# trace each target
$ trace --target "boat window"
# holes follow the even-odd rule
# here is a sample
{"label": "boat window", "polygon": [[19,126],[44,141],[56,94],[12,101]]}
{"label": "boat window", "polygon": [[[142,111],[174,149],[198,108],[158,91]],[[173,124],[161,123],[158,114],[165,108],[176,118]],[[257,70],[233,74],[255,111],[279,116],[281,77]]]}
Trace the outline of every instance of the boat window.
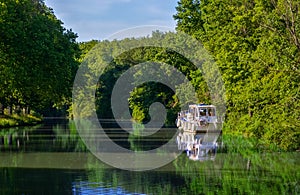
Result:
{"label": "boat window", "polygon": [[208,109],[208,112],[209,116],[215,116],[215,110],[213,108],[209,108],[211,109]]}
{"label": "boat window", "polygon": [[200,109],[200,116],[206,116],[206,109]]}

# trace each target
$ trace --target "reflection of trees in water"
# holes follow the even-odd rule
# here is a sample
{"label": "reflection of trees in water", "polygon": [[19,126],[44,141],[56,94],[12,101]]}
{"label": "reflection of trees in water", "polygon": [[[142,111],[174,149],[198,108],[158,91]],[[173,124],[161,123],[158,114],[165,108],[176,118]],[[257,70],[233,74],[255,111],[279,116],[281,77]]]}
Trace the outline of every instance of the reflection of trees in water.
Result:
{"label": "reflection of trees in water", "polygon": [[67,172],[64,170],[40,169],[31,169],[1,168],[0,171],[0,176],[1,180],[0,185],[0,194],[72,194],[72,185],[75,180],[84,179],[84,175],[77,172],[73,172],[71,171]]}
{"label": "reflection of trees in water", "polygon": [[42,125],[35,126],[29,127],[16,127],[3,130],[0,131],[0,148],[5,151],[6,150],[29,151],[63,151],[65,152],[86,151],[86,147],[78,135],[77,131],[75,127],[74,122],[70,121],[71,122],[63,121],[65,122],[53,123],[46,123]]}
{"label": "reflection of trees in water", "polygon": [[22,150],[22,146],[25,146],[27,142],[29,142],[30,139],[29,138],[30,133],[41,127],[41,125],[36,125],[38,126],[32,126],[26,127],[26,131],[24,127],[18,127],[3,129],[0,132],[0,148],[4,149],[8,148],[11,149],[15,149]]}
{"label": "reflection of trees in water", "polygon": [[[85,166],[79,171],[67,171],[51,170],[0,168],[0,194],[6,194],[7,186],[13,186],[17,190],[27,185],[34,192],[38,190],[43,191],[55,192],[66,188],[70,189],[77,182],[85,182],[92,188],[103,187],[114,188],[121,187],[127,192],[134,193],[132,192],[151,194],[207,194],[211,193],[220,194],[299,194],[300,168],[300,153],[261,152],[252,142],[236,139],[229,139],[223,136],[226,146],[222,153],[218,153],[214,161],[208,161],[202,162],[189,160],[185,154],[182,155],[166,167],[157,170],[142,172],[136,172],[124,171],[112,168],[100,161],[91,154],[87,155],[87,158],[80,158]],[[7,146],[13,148],[17,146],[17,139],[20,140],[20,150],[22,151],[23,144],[21,138],[25,140],[27,150],[23,149],[28,152],[28,147],[33,147],[29,150],[40,151],[56,151],[60,150],[71,151],[79,151],[84,150],[84,146],[76,134],[76,130],[73,123],[68,123],[64,124],[56,124],[45,127],[27,127],[25,132],[22,128],[13,128],[0,131],[0,137],[3,137],[2,142],[8,143],[8,135],[11,135],[12,142],[12,146]],[[28,162],[24,155],[31,154],[25,152],[17,156],[12,160],[12,164],[20,162]],[[140,149],[145,149],[134,142],[133,147],[140,147]],[[71,162],[78,164],[78,159]],[[39,145],[34,145],[42,143],[43,139],[45,144]],[[39,158],[46,159],[39,154]],[[61,162],[66,162],[65,157]],[[26,179],[27,175],[30,180]],[[48,144],[52,144],[50,148]]]}
{"label": "reflection of trees in water", "polygon": [[55,132],[55,140],[54,140],[56,147],[57,147],[64,151],[76,152],[85,151],[87,150],[85,145],[80,138],[76,129],[76,127],[74,121],[71,121],[66,124],[61,125],[57,125],[53,127],[53,131]]}
{"label": "reflection of trees in water", "polygon": [[[102,186],[115,187],[122,186],[126,191],[133,192],[156,194],[192,194],[207,194],[211,193],[220,194],[245,194],[249,193],[262,194],[295,194],[299,193],[299,173],[300,166],[296,163],[299,162],[299,154],[295,153],[271,154],[267,154],[251,153],[247,158],[238,153],[228,154],[221,153],[216,156],[215,161],[208,161],[202,162],[189,160],[184,153],[171,164],[166,167],[159,170],[144,172],[134,172],[118,170],[103,164],[99,161],[91,156],[88,160],[88,167],[89,171],[88,178],[89,183],[94,184],[96,189],[100,181]],[[249,160],[251,160],[251,165],[249,168]]]}
{"label": "reflection of trees in water", "polygon": [[146,131],[152,131],[152,129],[151,128],[147,128],[144,124],[138,123],[133,122],[132,125],[133,131],[128,137],[128,141],[130,145],[130,150],[137,151],[144,151],[156,149],[167,143],[172,137],[176,132],[174,129],[170,128],[162,128],[153,133],[153,134],[145,136],[143,136],[149,132]]}
{"label": "reflection of trees in water", "polygon": [[300,168],[299,164],[300,156],[298,153],[261,153],[251,152],[249,152],[246,156],[239,153],[234,153],[228,154],[219,152],[214,161],[206,161],[202,162],[196,161],[190,161],[184,154],[173,162],[173,163],[176,168],[176,172],[185,179],[185,183],[189,183],[191,185],[185,189],[190,191],[194,194],[205,194],[209,193],[228,194],[243,194],[247,193],[264,194],[295,194],[299,193],[299,174]]}
{"label": "reflection of trees in water", "polygon": [[168,170],[166,171],[162,170],[158,170],[142,172],[127,171],[123,170],[115,169],[104,164],[100,161],[92,156],[89,156],[87,166],[89,171],[88,174],[88,182],[92,188],[96,189],[98,187],[116,188],[120,187],[124,189],[129,194],[133,193],[134,194],[142,193],[145,194],[181,194],[181,188],[185,185],[182,177],[178,175],[173,170]]}
{"label": "reflection of trees in water", "polygon": [[143,144],[141,143],[142,139],[141,137],[142,131],[146,130],[145,129],[144,125],[139,123],[132,123],[133,131],[130,135],[129,133],[128,140],[129,144],[130,142],[130,149],[134,151],[142,151],[143,149]]}

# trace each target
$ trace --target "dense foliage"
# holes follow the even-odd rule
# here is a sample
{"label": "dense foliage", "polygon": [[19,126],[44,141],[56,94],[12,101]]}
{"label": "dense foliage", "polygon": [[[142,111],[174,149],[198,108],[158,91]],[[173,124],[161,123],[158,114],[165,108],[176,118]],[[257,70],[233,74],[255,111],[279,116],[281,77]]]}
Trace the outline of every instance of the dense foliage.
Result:
{"label": "dense foliage", "polygon": [[[159,102],[167,109],[167,118],[164,124],[174,125],[177,114],[181,106],[190,103],[202,101],[210,103],[210,96],[206,82],[202,75],[202,70],[198,68],[188,59],[198,55],[191,52],[187,57],[169,48],[163,47],[166,45],[178,46],[181,50],[186,50],[193,47],[199,43],[192,42],[195,40],[189,42],[186,38],[179,36],[175,33],[171,33],[153,32],[151,37],[143,38],[134,38],[121,40],[107,41],[100,41],[86,56],[82,63],[90,72],[83,74],[87,81],[84,85],[91,85],[85,88],[97,88],[96,93],[96,107],[98,118],[115,118],[112,113],[111,96],[116,83],[123,73],[137,65],[141,66],[133,76],[132,85],[139,80],[139,75],[151,75],[152,73],[143,71],[146,62],[152,62],[160,64],[167,64],[178,69],[190,82],[198,95],[193,97],[193,94],[187,94],[190,90],[184,85],[177,85],[176,83],[178,78],[174,78],[171,70],[166,69],[163,77],[170,77],[170,84],[176,87],[176,96],[174,90],[162,83],[158,82],[147,82],[136,86],[130,93],[128,100],[129,107],[133,120],[140,122],[147,122],[151,120],[150,111],[152,103]],[[100,76],[97,86],[94,86],[92,78]],[[89,48],[88,45],[93,45],[93,41],[81,45],[82,48]],[[85,108],[76,108],[83,114]],[[159,115],[154,109],[154,117]],[[119,97],[119,102],[123,99],[128,97]],[[199,56],[203,57],[203,53],[199,51]],[[86,110],[86,115],[92,108],[92,107]],[[163,72],[164,69],[154,71]],[[80,95],[84,97],[84,92]],[[88,102],[91,99],[87,98]],[[77,91],[79,96],[80,92]]]}
{"label": "dense foliage", "polygon": [[[214,58],[222,75],[226,89],[227,112],[224,133],[234,133],[257,138],[264,145],[275,145],[287,150],[300,148],[300,107],[299,96],[300,70],[299,66],[300,58],[300,0],[293,0],[234,0],[230,1],[222,0],[179,0],[174,18],[177,22],[177,30],[187,33],[201,42]],[[140,122],[146,122],[150,120],[149,110],[151,103],[160,102],[167,108],[168,112],[166,123],[173,125],[180,103],[203,102],[210,103],[212,94],[207,85],[201,71],[183,56],[173,51],[160,47],[148,47],[142,46],[148,43],[166,43],[184,48],[193,46],[193,43],[188,43],[170,33],[153,32],[152,37],[137,39],[129,39],[109,41],[93,41],[77,44],[76,39],[77,35],[70,30],[65,29],[62,22],[56,18],[52,10],[46,6],[42,0],[2,0],[0,6],[0,114],[3,114],[3,108],[9,107],[19,111],[23,108],[32,109],[43,114],[50,114],[54,108],[67,108],[70,103],[73,80],[78,66],[95,46],[96,62],[102,63],[100,53],[120,52],[122,44],[134,45],[136,48],[125,52],[112,59],[98,81],[96,95],[96,105],[97,113],[100,118],[112,118],[111,105],[111,94],[115,83],[123,72],[137,64],[149,61],[168,64],[178,69],[190,80],[197,93],[196,99],[187,99],[183,102],[179,102],[178,96],[187,96],[189,90],[187,86],[177,86],[176,96],[169,87],[158,83],[148,82],[135,88],[130,94],[129,105],[133,119]],[[100,71],[92,63],[89,68],[93,69],[96,74]]]}
{"label": "dense foliage", "polygon": [[226,88],[227,114],[225,133],[241,133],[247,136],[253,136],[258,138],[267,145],[275,144],[285,149],[296,149],[300,147],[300,108],[300,92],[300,68],[299,64],[300,60],[300,1],[280,0],[235,0],[231,1],[223,0],[182,0],[178,2],[177,13],[174,17],[177,22],[177,30],[186,32],[201,41],[214,57],[222,73]]}
{"label": "dense foliage", "polygon": [[9,106],[16,109],[27,108],[27,113],[31,109],[47,114],[55,107],[60,107],[66,104],[70,101],[73,79],[78,65],[76,59],[79,53],[79,49],[75,40],[78,36],[70,30],[66,30],[62,25],[62,22],[56,18],[52,10],[45,5],[43,1],[39,0],[4,0],[0,2],[0,52],[0,95],[1,113],[3,113],[3,108]]}

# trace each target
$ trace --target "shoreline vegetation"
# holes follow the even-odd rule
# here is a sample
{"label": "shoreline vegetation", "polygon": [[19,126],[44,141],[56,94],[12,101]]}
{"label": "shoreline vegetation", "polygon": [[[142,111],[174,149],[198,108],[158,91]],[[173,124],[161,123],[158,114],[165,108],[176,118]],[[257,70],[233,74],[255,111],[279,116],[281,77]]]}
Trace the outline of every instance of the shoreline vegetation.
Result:
{"label": "shoreline vegetation", "polygon": [[10,115],[8,114],[4,114],[0,116],[0,130],[3,128],[8,128],[22,126],[33,126],[39,124],[43,122],[43,118],[41,116],[37,116],[33,114],[14,114]]}

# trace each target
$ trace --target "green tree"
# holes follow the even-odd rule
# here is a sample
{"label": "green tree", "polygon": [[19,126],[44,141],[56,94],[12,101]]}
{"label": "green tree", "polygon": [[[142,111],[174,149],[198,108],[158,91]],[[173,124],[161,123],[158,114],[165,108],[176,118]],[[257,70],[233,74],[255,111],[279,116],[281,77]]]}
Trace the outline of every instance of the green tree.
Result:
{"label": "green tree", "polygon": [[[210,102],[210,94],[206,92],[208,88],[200,70],[194,65],[184,56],[170,49],[162,47],[143,46],[146,45],[172,45],[183,49],[188,47],[192,47],[194,43],[186,43],[186,40],[181,38],[174,33],[153,32],[152,36],[138,39],[133,38],[129,39],[109,41],[101,41],[88,53],[82,63],[89,69],[90,73],[85,75],[87,88],[97,88],[96,93],[96,109],[99,118],[114,118],[111,108],[111,97],[113,88],[116,82],[123,73],[133,66],[147,62],[150,62],[167,64],[174,67],[184,74],[187,79],[193,84],[200,97],[193,102],[199,102],[201,101]],[[149,82],[138,86],[131,92],[128,100],[129,106],[133,119],[139,122],[146,122],[150,120],[149,107],[155,102],[159,102],[164,105],[167,110],[167,119],[166,123],[173,126],[181,104],[189,103],[190,99],[183,102],[179,102],[178,95],[185,93],[186,87],[176,85],[176,77],[170,81],[176,87],[177,93],[176,93],[168,87],[162,84],[154,82]],[[133,75],[134,79],[140,78],[139,76],[145,74],[142,67]],[[97,78],[101,75],[96,87],[93,78]],[[166,70],[164,73],[171,77],[172,72]],[[87,115],[92,108],[86,108]],[[82,114],[84,108],[78,108]],[[101,66],[108,63],[108,67]],[[118,97],[123,100],[125,97]],[[79,91],[78,94],[84,96]]]}
{"label": "green tree", "polygon": [[284,149],[296,149],[300,147],[299,102],[299,38],[300,34],[299,1],[280,0],[276,1],[261,0],[251,1],[246,0],[242,1],[232,0],[234,1],[216,0],[194,1],[180,0],[177,7],[177,13],[174,17],[177,21],[177,29],[186,32],[200,40],[211,53],[218,65],[225,83],[226,89],[227,111],[227,119],[224,132],[229,133],[235,132],[257,137],[264,143],[269,145],[274,143]]}
{"label": "green tree", "polygon": [[65,29],[62,22],[56,18],[52,10],[45,5],[43,1],[35,0],[29,0],[15,1],[6,0],[1,2],[0,27],[1,34],[0,43],[0,47],[1,59],[0,64],[1,72],[6,76],[1,76],[1,84],[0,100],[2,104],[13,106],[29,107],[33,109],[42,111],[49,107],[65,105],[71,95],[71,88],[76,70],[78,65],[75,59],[79,57],[79,49],[76,41],[77,35],[70,30]]}

